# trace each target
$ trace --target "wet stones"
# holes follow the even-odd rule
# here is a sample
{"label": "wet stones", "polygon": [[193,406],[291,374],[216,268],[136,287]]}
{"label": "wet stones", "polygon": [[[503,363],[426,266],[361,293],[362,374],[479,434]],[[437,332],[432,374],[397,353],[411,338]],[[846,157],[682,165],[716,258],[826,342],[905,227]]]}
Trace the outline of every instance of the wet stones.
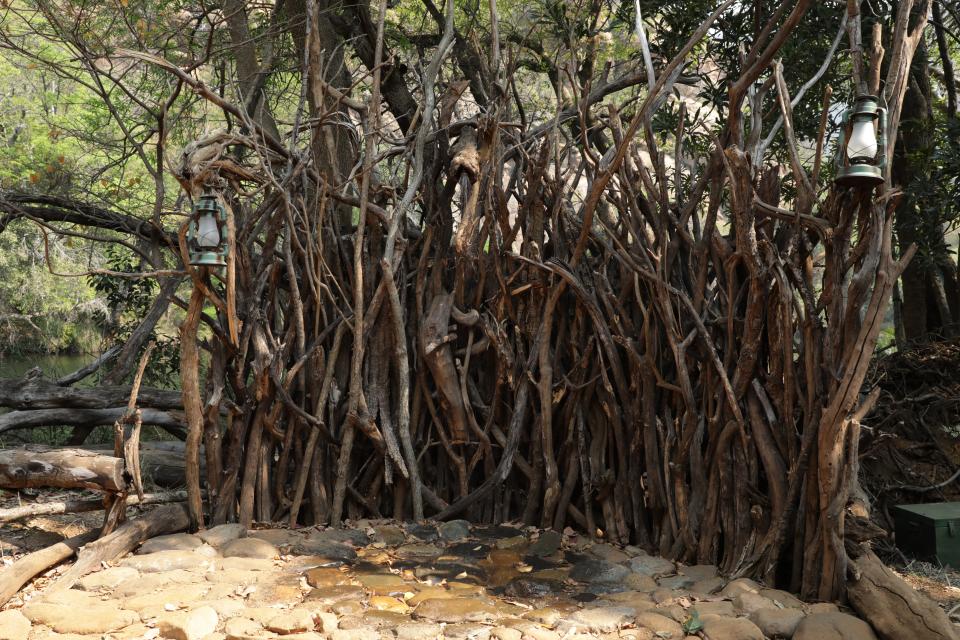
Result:
{"label": "wet stones", "polygon": [[538,557],[544,557],[551,556],[559,550],[562,542],[562,535],[551,528],[540,533],[539,537],[530,546],[527,551],[527,554]]}
{"label": "wet stones", "polygon": [[414,590],[414,587],[406,582],[399,576],[388,573],[383,574],[357,575],[357,579],[363,587],[375,595],[390,596],[388,595],[401,594]]}
{"label": "wet stones", "polygon": [[379,526],[374,528],[374,541],[382,543],[387,546],[393,547],[401,545],[406,541],[406,534],[399,526]]}
{"label": "wet stones", "polygon": [[573,566],[570,572],[570,578],[577,581],[593,584],[604,584],[608,585],[620,583],[631,573],[625,566],[598,559],[584,559]]}
{"label": "wet stones", "polygon": [[564,584],[557,580],[538,578],[532,576],[514,578],[505,588],[504,592],[507,596],[515,598],[530,598],[535,599],[563,593],[564,589]]}
{"label": "wet stones", "polygon": [[487,599],[475,598],[433,598],[425,600],[419,604],[414,612],[415,618],[428,620],[434,622],[454,623],[469,622],[491,622],[500,617],[495,607]]}
{"label": "wet stones", "polygon": [[452,520],[441,524],[438,530],[439,536],[442,540],[449,541],[460,541],[470,536],[470,523],[465,520]]}
{"label": "wet stones", "polygon": [[809,640],[875,640],[868,625],[828,604],[805,605],[790,594],[744,579],[726,582],[712,565],[682,566],[634,547],[623,547],[549,530],[538,531],[503,525],[474,527],[463,520],[402,526],[367,520],[353,529],[247,530],[237,525],[223,525],[196,535],[165,536],[146,543],[138,554],[82,579],[76,588],[47,601],[37,597],[20,611],[0,612],[0,639],[25,640],[143,640],[147,638],[177,640],[689,640],[683,626],[699,619],[704,636],[716,640],[800,639]]}
{"label": "wet stones", "polygon": [[643,554],[632,558],[629,562],[630,569],[636,573],[656,578],[673,574],[676,572],[676,568],[672,562],[663,558]]}

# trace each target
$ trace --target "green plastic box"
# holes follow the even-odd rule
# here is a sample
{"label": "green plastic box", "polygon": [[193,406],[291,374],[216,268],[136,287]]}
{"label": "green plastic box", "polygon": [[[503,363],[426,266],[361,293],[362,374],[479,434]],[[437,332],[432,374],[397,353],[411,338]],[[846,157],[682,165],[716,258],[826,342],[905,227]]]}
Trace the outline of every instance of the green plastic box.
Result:
{"label": "green plastic box", "polygon": [[897,547],[907,555],[960,569],[960,502],[897,505],[893,510]]}

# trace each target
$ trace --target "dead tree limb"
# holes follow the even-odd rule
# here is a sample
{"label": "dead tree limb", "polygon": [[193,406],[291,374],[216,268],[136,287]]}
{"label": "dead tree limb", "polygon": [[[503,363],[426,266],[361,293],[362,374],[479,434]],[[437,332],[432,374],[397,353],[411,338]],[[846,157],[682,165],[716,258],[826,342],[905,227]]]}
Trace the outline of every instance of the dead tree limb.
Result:
{"label": "dead tree limb", "polygon": [[29,446],[19,449],[0,451],[0,487],[10,489],[42,487],[83,488],[112,492],[124,491],[127,485],[123,459],[78,449],[50,449],[45,447]]}
{"label": "dead tree limb", "polygon": [[[80,499],[54,500],[45,502],[25,504],[20,506],[0,510],[0,523],[15,521],[33,517],[80,513],[103,510],[104,506],[103,500],[99,498],[93,499]],[[159,493],[147,493],[141,498],[135,495],[128,496],[126,500],[126,507],[181,502],[187,499],[186,491],[172,491]]]}
{"label": "dead tree limb", "polygon": [[126,522],[112,533],[85,546],[79,551],[77,561],[47,590],[50,594],[71,588],[79,579],[100,567],[102,562],[108,562],[118,559],[151,537],[182,531],[191,524],[187,506],[182,504],[159,506],[140,517]]}
{"label": "dead tree limb", "polygon": [[38,575],[51,568],[75,554],[80,547],[96,539],[98,531],[92,531],[62,541],[38,551],[29,554],[19,559],[0,573],[0,607],[7,603],[25,584]]}

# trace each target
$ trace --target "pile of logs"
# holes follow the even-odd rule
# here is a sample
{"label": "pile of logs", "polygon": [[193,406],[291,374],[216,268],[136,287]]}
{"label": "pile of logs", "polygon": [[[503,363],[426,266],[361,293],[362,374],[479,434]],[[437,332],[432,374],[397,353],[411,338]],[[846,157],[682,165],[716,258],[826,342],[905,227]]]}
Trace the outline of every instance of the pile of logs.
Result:
{"label": "pile of logs", "polygon": [[[143,412],[137,405],[138,397],[146,397],[151,404],[164,408],[177,407],[179,394],[147,390],[140,395],[140,382],[153,345],[144,353],[132,387],[91,390],[67,388],[32,374],[22,381],[0,380],[0,406],[14,407],[14,411],[0,416],[0,432],[6,425],[23,423],[16,414],[25,412],[29,415],[53,411],[69,424],[87,426],[68,419],[68,415],[86,411],[114,413],[114,443],[110,451],[75,448],[57,448],[35,445],[0,451],[0,489],[14,490],[43,487],[95,490],[104,494],[101,500],[69,500],[21,506],[0,511],[0,523],[35,516],[103,509],[105,513],[102,527],[22,557],[0,574],[0,607],[28,581],[75,554],[79,559],[58,581],[54,588],[68,588],[78,579],[108,561],[123,555],[149,537],[184,529],[189,523],[188,512],[182,503],[155,509],[137,520],[125,523],[127,507],[133,505],[186,500],[186,492],[148,495],[144,493],[141,472],[140,434],[143,422]],[[162,445],[155,448],[155,454],[177,457],[176,449],[166,450]],[[183,478],[182,455],[179,478]],[[126,405],[117,409],[114,404]]]}
{"label": "pile of logs", "polygon": [[[58,589],[66,582],[70,583],[99,566],[100,562],[119,557],[152,535],[180,530],[188,525],[187,512],[182,504],[171,505],[154,510],[145,516],[118,528],[128,506],[185,501],[186,491],[151,494],[127,493],[136,485],[134,475],[124,458],[100,452],[81,449],[60,449],[38,446],[27,446],[22,448],[0,451],[0,489],[15,489],[47,487],[96,490],[104,494],[102,499],[51,501],[0,510],[0,523],[37,516],[105,510],[104,527],[71,538],[25,556],[0,573],[0,607],[31,579],[72,556],[81,549],[78,561],[57,584]],[[95,545],[88,545],[99,538]]]}

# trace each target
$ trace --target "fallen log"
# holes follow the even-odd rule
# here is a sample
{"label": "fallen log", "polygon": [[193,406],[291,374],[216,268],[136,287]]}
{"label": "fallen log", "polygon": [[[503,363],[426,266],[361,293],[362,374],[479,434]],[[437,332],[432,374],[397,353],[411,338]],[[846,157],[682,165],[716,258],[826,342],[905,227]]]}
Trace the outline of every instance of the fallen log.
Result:
{"label": "fallen log", "polygon": [[78,559],[46,592],[51,593],[59,592],[70,588],[81,578],[99,568],[103,562],[108,562],[118,559],[151,537],[178,532],[188,528],[190,521],[186,504],[175,504],[158,507],[138,518],[127,521],[110,534],[83,547],[78,554]]}
{"label": "fallen log", "polygon": [[11,489],[40,487],[83,488],[114,492],[123,491],[126,486],[123,459],[78,449],[51,449],[44,447],[28,446],[23,448],[0,451],[0,488]]}
{"label": "fallen log", "polygon": [[[157,486],[171,489],[185,486],[185,447],[183,442],[142,442],[140,448],[140,463],[143,476]],[[109,454],[113,450],[111,445],[84,446],[83,449]],[[201,456],[200,467],[200,473],[205,473],[205,462]]]}
{"label": "fallen log", "polygon": [[0,573],[0,607],[5,604],[30,580],[75,554],[81,546],[94,540],[98,534],[96,530],[67,539],[38,551],[29,554],[16,561]]}
{"label": "fallen log", "polygon": [[[31,517],[79,513],[103,510],[104,504],[102,499],[88,499],[59,500],[40,503],[34,503],[6,509],[0,509],[0,523],[10,522]],[[145,494],[142,499],[135,495],[128,496],[126,500],[126,507],[180,502],[186,500],[186,491],[171,491],[158,493]]]}
{"label": "fallen log", "polygon": [[960,637],[944,611],[934,602],[915,590],[883,563],[871,551],[866,551],[851,562],[851,572],[854,576],[848,580],[847,591],[850,603],[863,619],[868,620],[882,640],[901,640],[908,637],[914,640],[956,640]]}
{"label": "fallen log", "polygon": [[[67,426],[82,427],[112,425],[126,414],[127,406],[117,406],[94,409],[70,408],[52,408],[16,410],[0,415],[0,433],[13,430],[49,426]],[[181,415],[177,412],[151,408],[142,408],[142,424],[160,427],[177,437],[185,437],[185,430]]]}
{"label": "fallen log", "polygon": [[[133,388],[125,385],[103,386],[92,388],[76,388],[65,386],[39,376],[29,376],[22,379],[0,378],[0,406],[18,410],[57,409],[102,409],[125,406]],[[181,392],[149,388],[140,388],[138,394],[138,406],[168,410],[182,408]]]}

